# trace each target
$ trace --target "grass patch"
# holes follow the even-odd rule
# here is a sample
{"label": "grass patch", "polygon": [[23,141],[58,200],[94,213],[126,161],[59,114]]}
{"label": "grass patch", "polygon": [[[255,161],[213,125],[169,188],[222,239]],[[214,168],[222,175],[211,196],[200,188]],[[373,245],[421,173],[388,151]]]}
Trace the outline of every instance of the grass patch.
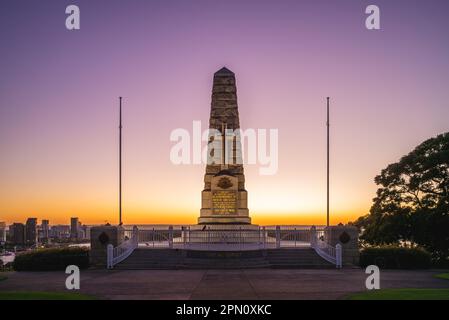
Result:
{"label": "grass patch", "polygon": [[95,298],[91,296],[77,293],[70,293],[48,292],[0,292],[0,300],[95,300]]}
{"label": "grass patch", "polygon": [[6,280],[8,278],[6,276],[0,275],[0,281]]}
{"label": "grass patch", "polygon": [[449,300],[449,289],[415,289],[388,289],[372,290],[360,293],[352,294],[347,297],[348,300]]}
{"label": "grass patch", "polygon": [[449,273],[441,273],[443,274],[438,274],[434,276],[437,278],[442,279],[449,280]]}

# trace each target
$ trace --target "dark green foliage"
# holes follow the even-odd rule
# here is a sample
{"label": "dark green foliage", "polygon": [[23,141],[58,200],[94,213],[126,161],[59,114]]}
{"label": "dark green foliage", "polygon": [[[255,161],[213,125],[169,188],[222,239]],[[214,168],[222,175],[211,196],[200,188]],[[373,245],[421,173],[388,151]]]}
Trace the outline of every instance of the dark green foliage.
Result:
{"label": "dark green foliage", "polygon": [[50,249],[41,249],[22,254],[16,256],[14,263],[14,269],[17,271],[42,271],[61,270],[65,270],[68,265],[75,265],[82,269],[89,267],[89,250],[84,248],[54,248]]}
{"label": "dark green foliage", "polygon": [[402,157],[398,163],[391,164],[375,177],[375,182],[379,187],[369,214],[358,219],[354,224],[360,228],[362,243],[370,245],[398,245],[405,242],[416,244],[423,247],[432,254],[433,260],[437,263],[447,260],[449,253],[449,133],[444,133],[421,144],[406,156]]}
{"label": "dark green foliage", "polygon": [[373,247],[371,248],[367,248],[361,251],[360,260],[360,266],[365,268],[369,265],[376,265],[382,269],[428,269],[431,265],[431,254],[424,250],[419,248],[386,247]]}

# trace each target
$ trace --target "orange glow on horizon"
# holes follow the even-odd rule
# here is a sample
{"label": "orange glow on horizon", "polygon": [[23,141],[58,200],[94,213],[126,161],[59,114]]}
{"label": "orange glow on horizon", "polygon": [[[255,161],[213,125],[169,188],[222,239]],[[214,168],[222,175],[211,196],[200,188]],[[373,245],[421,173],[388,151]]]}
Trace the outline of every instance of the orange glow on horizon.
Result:
{"label": "orange glow on horizon", "polygon": [[[11,187],[0,194],[0,220],[8,223],[25,222],[28,217],[50,220],[50,224],[69,224],[71,217],[78,217],[82,223],[90,225],[107,223],[118,224],[118,204],[117,183],[113,168],[109,168],[91,175],[78,175],[62,170],[53,173],[52,179],[47,179],[39,172],[34,171],[35,176],[31,179],[15,180]],[[123,223],[128,224],[196,224],[199,216],[204,170],[204,166],[175,166],[162,159],[160,165],[160,170],[151,170],[151,164],[141,162],[137,164],[126,159],[123,201]],[[325,178],[322,171],[315,173],[303,169],[290,166],[280,170],[276,176],[260,176],[255,166],[245,166],[246,188],[248,192],[248,206],[253,224],[266,225],[324,225],[326,221]],[[360,215],[367,215],[376,186],[372,183],[360,189],[357,181],[349,181],[346,176],[335,173],[331,180],[331,209],[330,220],[331,224],[345,223],[356,220]]]}
{"label": "orange glow on horizon", "polygon": [[[114,224],[118,224],[118,217],[117,210],[109,210],[105,208],[98,208],[98,210],[77,211],[77,213],[71,213],[67,211],[63,214],[57,214],[58,211],[48,210],[46,215],[36,212],[23,211],[9,216],[3,215],[0,221],[5,221],[9,224],[16,222],[20,222],[24,223],[28,217],[34,217],[38,218],[39,222],[43,219],[49,219],[51,225],[62,224],[68,225],[70,222],[70,217],[78,217],[83,224],[91,225],[109,223]],[[179,212],[159,210],[157,211],[123,210],[123,220],[124,224],[171,224],[175,225],[188,224],[196,224],[199,216],[199,211]],[[262,225],[325,225],[326,221],[326,212],[303,213],[283,212],[276,213],[272,212],[250,212],[250,216],[253,224]],[[356,212],[331,212],[330,218],[331,224],[346,223],[351,221],[355,221],[358,217],[367,213],[367,209]]]}

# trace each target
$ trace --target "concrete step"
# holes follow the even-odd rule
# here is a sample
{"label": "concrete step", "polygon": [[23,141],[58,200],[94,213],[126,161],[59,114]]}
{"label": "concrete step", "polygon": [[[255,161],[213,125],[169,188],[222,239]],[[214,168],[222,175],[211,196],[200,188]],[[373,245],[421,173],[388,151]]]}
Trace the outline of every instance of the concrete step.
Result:
{"label": "concrete step", "polygon": [[247,267],[262,266],[269,267],[270,265],[266,260],[254,261],[235,261],[211,262],[197,261],[193,261],[189,260],[191,261],[184,261],[183,264],[185,266],[212,268],[232,267],[239,268]]}
{"label": "concrete step", "polygon": [[306,264],[305,264],[285,264],[281,265],[271,265],[270,267],[274,269],[333,269],[336,267],[335,266],[331,264],[327,265]]}
{"label": "concrete step", "polygon": [[158,249],[138,248],[124,261],[115,266],[116,269],[134,269],[138,270],[149,269],[236,269],[259,268],[332,268],[336,266],[323,259],[311,248],[257,250],[249,251],[204,251],[165,249]]}
{"label": "concrete step", "polygon": [[316,253],[314,249],[310,248],[305,248],[303,249],[291,249],[269,250],[267,251],[266,258],[269,262],[270,265],[274,268],[331,268],[335,267],[335,266],[322,258]]}

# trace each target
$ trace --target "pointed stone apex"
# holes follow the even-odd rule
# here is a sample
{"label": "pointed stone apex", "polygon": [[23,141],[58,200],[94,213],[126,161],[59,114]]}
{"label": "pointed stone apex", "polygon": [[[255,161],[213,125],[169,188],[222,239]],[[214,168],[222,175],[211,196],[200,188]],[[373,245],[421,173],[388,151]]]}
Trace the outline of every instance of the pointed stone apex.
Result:
{"label": "pointed stone apex", "polygon": [[234,73],[225,67],[222,68],[215,73],[215,75],[222,76],[234,76]]}

